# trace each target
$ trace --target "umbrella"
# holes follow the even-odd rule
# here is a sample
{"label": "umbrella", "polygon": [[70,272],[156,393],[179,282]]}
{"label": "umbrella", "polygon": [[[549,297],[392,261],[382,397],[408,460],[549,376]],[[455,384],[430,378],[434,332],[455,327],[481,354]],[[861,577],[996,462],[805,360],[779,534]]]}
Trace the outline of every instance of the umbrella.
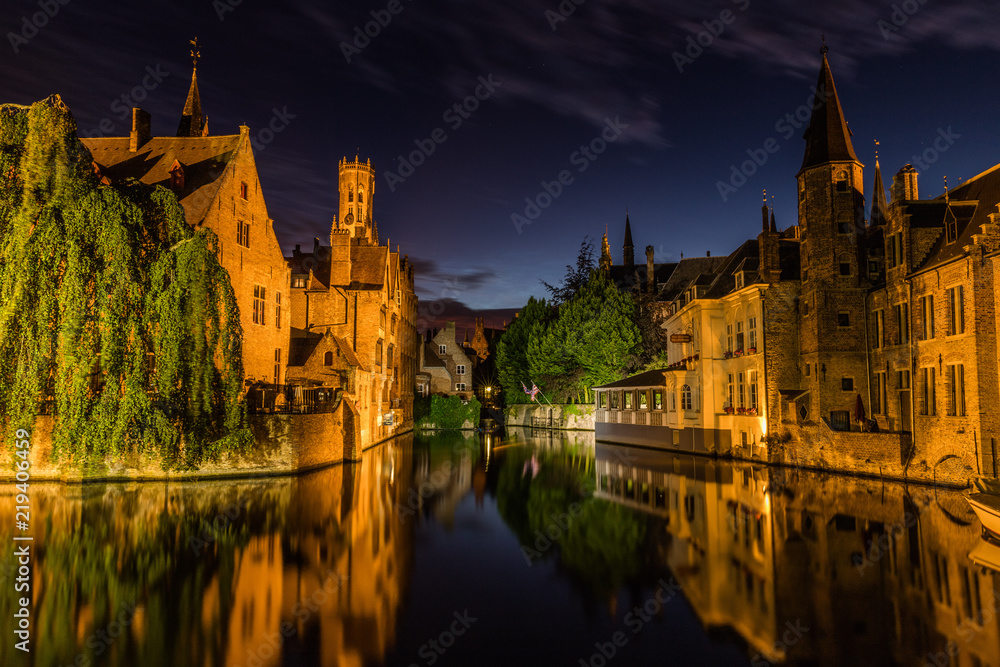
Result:
{"label": "umbrella", "polygon": [[857,396],[855,410],[855,420],[859,423],[864,423],[866,416],[866,414],[861,395],[859,393]]}

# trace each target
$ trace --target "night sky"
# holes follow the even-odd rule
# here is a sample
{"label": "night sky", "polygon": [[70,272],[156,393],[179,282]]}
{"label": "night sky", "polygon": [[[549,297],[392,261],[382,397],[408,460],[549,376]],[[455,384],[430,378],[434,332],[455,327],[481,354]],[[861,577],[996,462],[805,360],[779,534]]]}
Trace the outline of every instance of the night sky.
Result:
{"label": "night sky", "polygon": [[[630,212],[637,259],[653,244],[658,262],[694,255],[726,254],[759,231],[762,188],[772,195],[779,229],[795,224],[795,177],[803,156],[802,123],[795,118],[816,83],[822,34],[865,177],[870,202],[876,138],[885,179],[926,150],[935,160],[919,169],[921,197],[940,195],[945,175],[955,185],[999,163],[1000,15],[989,2],[837,2],[815,7],[790,0],[726,0],[722,2],[566,0],[558,0],[345,2],[236,0],[140,3],[85,0],[6,0],[0,8],[4,37],[0,50],[0,101],[27,104],[58,92],[74,113],[82,136],[99,136],[102,119],[115,136],[129,133],[123,97],[138,92],[138,105],[152,113],[154,135],[174,135],[192,74],[188,40],[197,36],[201,44],[200,91],[211,134],[233,134],[245,122],[258,143],[257,159],[269,211],[284,249],[327,237],[336,202],[337,161],[345,156],[371,160],[377,171],[375,210],[380,235],[416,262],[421,300],[451,299],[448,314],[481,309],[497,319],[544,290],[538,280],[558,281],[586,234],[596,242],[608,227],[614,259],[619,264],[626,208]],[[516,228],[511,215],[525,215],[526,198],[538,200],[545,181],[558,196],[529,224]],[[767,160],[724,199],[719,187],[752,153]],[[398,163],[436,132],[444,138],[411,174]],[[373,20],[373,10],[386,23],[367,44],[354,36]],[[48,1],[59,8],[54,16],[31,19]],[[453,108],[478,90],[472,112]],[[587,145],[605,149],[599,155],[580,152]]]}

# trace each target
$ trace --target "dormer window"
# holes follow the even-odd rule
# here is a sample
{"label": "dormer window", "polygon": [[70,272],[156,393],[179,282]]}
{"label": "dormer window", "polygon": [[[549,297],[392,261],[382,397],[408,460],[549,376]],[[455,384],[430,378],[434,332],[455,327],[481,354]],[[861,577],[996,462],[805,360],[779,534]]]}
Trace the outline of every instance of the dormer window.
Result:
{"label": "dormer window", "polygon": [[957,239],[957,220],[952,212],[950,208],[949,208],[946,214],[945,221],[946,243],[954,243]]}
{"label": "dormer window", "polygon": [[171,188],[175,190],[182,190],[185,186],[185,176],[183,167],[179,161],[175,160],[169,171],[170,177]]}
{"label": "dormer window", "polygon": [[745,273],[742,271],[736,273],[735,278],[735,284],[737,290],[742,289],[745,285]]}

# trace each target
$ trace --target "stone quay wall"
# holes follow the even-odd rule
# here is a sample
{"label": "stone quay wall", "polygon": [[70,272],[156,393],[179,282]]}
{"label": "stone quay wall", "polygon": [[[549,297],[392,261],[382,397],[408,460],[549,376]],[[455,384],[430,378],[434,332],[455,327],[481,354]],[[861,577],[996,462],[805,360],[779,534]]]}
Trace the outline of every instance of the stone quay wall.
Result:
{"label": "stone quay wall", "polygon": [[506,425],[515,426],[532,427],[532,418],[546,419],[550,418],[550,409],[552,419],[560,424],[559,428],[565,430],[595,430],[595,409],[593,405],[579,404],[555,404],[551,406],[543,404],[529,403],[531,404],[517,404],[510,406],[506,409]]}
{"label": "stone quay wall", "polygon": [[[103,462],[83,469],[66,466],[52,458],[52,417],[39,417],[28,439],[31,444],[29,455],[31,481],[60,481],[68,483],[119,481],[182,481],[291,475],[340,463],[361,460],[362,451],[379,443],[356,441],[351,428],[344,428],[342,410],[330,414],[252,415],[248,419],[255,441],[250,451],[242,455],[223,455],[218,461],[204,462],[196,469],[184,471],[164,470],[162,458],[154,454],[107,459]],[[13,451],[0,451],[0,481],[14,481],[17,459]],[[412,429],[401,428],[378,441],[388,440]]]}

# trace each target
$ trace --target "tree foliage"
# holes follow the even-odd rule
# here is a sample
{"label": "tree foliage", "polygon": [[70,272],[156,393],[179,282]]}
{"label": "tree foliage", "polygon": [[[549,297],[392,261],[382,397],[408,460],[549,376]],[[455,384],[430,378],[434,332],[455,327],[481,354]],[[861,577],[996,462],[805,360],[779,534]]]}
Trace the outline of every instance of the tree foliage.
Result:
{"label": "tree foliage", "polygon": [[236,301],[226,272],[217,261],[215,235],[208,230],[192,231],[172,191],[131,181],[121,186],[102,185],[93,172],[91,155],[77,138],[75,121],[61,100],[55,95],[28,108],[11,105],[0,106],[0,419],[12,434],[15,428],[31,428],[39,411],[53,412],[53,456],[75,463],[149,452],[160,454],[167,465],[195,465],[202,457],[244,447],[249,439],[240,398],[243,380],[242,335]]}
{"label": "tree foliage", "polygon": [[583,287],[589,281],[591,273],[596,267],[593,244],[589,237],[585,235],[579,250],[576,265],[566,265],[566,273],[560,285],[555,286],[540,280],[551,295],[553,304],[558,306],[572,299]]}
{"label": "tree foliage", "polygon": [[512,325],[501,339],[498,354],[498,372],[508,398],[525,396],[520,386],[521,381],[535,381],[552,401],[590,402],[591,388],[621,378],[629,362],[640,351],[641,339],[636,322],[636,304],[632,296],[619,290],[603,270],[591,270],[587,280],[568,301],[559,306],[554,316],[540,317],[539,302],[529,302],[521,315],[527,315],[516,329]]}

